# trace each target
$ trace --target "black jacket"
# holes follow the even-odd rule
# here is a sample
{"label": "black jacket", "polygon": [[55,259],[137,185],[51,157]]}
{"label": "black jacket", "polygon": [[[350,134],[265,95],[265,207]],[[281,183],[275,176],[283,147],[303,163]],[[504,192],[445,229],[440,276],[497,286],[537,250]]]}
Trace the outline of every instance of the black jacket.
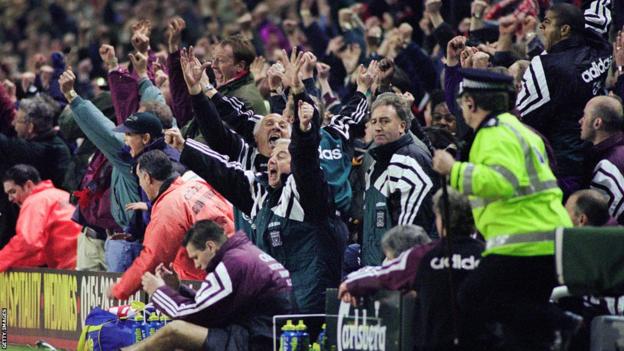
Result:
{"label": "black jacket", "polygon": [[65,143],[54,131],[37,136],[32,139],[28,140],[16,137],[10,138],[0,132],[0,174],[3,174],[7,169],[16,164],[25,163],[34,166],[39,172],[42,179],[51,179],[55,186],[61,188],[63,184],[64,177],[71,159],[71,154],[69,149]]}
{"label": "black jacket", "polygon": [[[297,115],[294,122],[292,141],[289,148],[292,158],[290,175],[283,175],[283,185],[277,188],[269,188],[262,176],[246,169],[240,164],[196,141],[188,139],[181,156],[181,161],[210,184],[237,208],[251,217],[254,227],[251,237],[254,244],[278,260],[291,273],[295,298],[300,311],[306,313],[317,313],[324,310],[324,292],[326,288],[337,287],[340,273],[341,251],[340,243],[334,233],[335,208],[327,182],[321,169],[318,151],[320,140],[320,117],[316,110],[312,130],[305,132],[299,131]],[[295,98],[295,103],[304,98],[310,103],[310,99],[298,94]]]}
{"label": "black jacket", "polygon": [[[605,94],[604,83],[612,62],[611,48],[608,42],[592,29],[586,29],[583,34],[557,43],[545,54],[534,57],[523,78],[523,87],[517,98],[516,104],[524,122],[537,130],[549,140],[553,148],[558,167],[558,177],[582,176],[582,168],[578,166],[583,160],[589,145],[580,140],[580,127],[578,121],[582,116],[585,105],[592,97]],[[586,12],[586,22],[591,21]]]}

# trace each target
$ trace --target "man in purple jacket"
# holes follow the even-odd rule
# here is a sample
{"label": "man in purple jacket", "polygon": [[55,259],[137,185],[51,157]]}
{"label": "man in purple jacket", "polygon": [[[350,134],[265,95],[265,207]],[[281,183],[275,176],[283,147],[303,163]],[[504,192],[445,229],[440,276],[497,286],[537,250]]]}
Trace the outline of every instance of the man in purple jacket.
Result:
{"label": "man in purple jacket", "polygon": [[142,342],[131,346],[123,350],[171,350],[175,349],[240,351],[247,350],[272,350],[272,316],[291,312],[291,282],[289,272],[273,258],[253,245],[244,234],[239,232],[228,238],[220,227],[212,221],[203,220],[198,222],[186,233],[183,244],[198,268],[206,269],[208,273],[199,290],[195,291],[180,284],[176,274],[161,266],[157,268],[156,275],[147,272],[143,277],[143,288],[151,297],[151,301],[157,309],[171,317],[173,321]]}
{"label": "man in purple jacket", "polygon": [[624,134],[621,129],[624,119],[622,104],[616,99],[608,96],[598,96],[589,100],[585,107],[583,116],[579,122],[581,129],[580,139],[593,143],[586,169],[592,172],[587,177],[585,185],[602,192],[609,197],[609,214],[617,220],[619,224],[624,224],[624,186]]}

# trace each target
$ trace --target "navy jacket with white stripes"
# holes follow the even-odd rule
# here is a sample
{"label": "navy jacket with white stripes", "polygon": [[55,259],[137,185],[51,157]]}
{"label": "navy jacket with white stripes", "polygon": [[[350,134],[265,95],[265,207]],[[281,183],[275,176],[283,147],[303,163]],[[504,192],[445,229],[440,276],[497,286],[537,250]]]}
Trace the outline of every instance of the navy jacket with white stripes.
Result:
{"label": "navy jacket with white stripes", "polygon": [[534,57],[522,80],[522,89],[517,97],[516,106],[521,115],[523,122],[534,128],[548,139],[553,148],[558,169],[557,177],[582,177],[583,168],[578,166],[583,162],[589,145],[580,140],[580,127],[578,121],[582,116],[585,105],[593,96],[605,94],[605,80],[612,62],[611,48],[607,40],[601,36],[606,32],[611,19],[609,8],[611,0],[596,0],[585,12],[586,28],[582,35],[575,36],[557,43],[546,53]]}
{"label": "navy jacket with white stripes", "polygon": [[410,134],[406,134],[396,141],[373,148],[369,152],[374,161],[366,173],[365,210],[363,226],[362,261],[364,265],[380,265],[384,258],[380,243],[381,238],[387,230],[397,225],[403,225],[414,224],[423,227],[427,233],[433,234],[434,228],[434,217],[432,203],[432,196],[439,186],[436,174],[433,170],[431,156],[423,144],[415,142]]}
{"label": "navy jacket with white stripes", "polygon": [[250,340],[272,339],[272,316],[290,313],[292,308],[291,295],[291,279],[288,271],[273,258],[253,245],[243,233],[239,232],[228,239],[219,249],[207,268],[208,273],[199,290],[195,291],[182,285],[176,290],[168,286],[159,287],[150,298],[157,309],[174,319],[181,319],[208,328],[221,328],[234,324],[245,327],[251,334]]}

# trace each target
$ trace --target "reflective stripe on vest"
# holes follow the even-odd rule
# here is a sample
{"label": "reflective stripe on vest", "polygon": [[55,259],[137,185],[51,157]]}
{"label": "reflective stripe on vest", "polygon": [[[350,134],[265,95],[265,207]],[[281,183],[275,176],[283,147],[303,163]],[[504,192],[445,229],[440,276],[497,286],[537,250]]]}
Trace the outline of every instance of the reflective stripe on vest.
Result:
{"label": "reflective stripe on vest", "polygon": [[[558,187],[557,181],[555,180],[540,181],[533,159],[533,153],[527,141],[515,127],[510,124],[504,122],[500,122],[500,126],[505,126],[515,134],[522,147],[525,159],[525,164],[529,178],[529,186],[519,186],[519,182],[515,175],[505,167],[498,165],[489,166],[511,183],[514,188],[514,195],[519,196],[524,196],[547,190],[553,189]],[[470,200],[471,208],[476,208],[483,207],[491,203],[500,200],[495,198],[486,199],[484,198],[478,198]],[[470,172],[470,176],[468,180],[471,185],[471,178],[472,172]],[[464,181],[466,185],[466,177]]]}
{"label": "reflective stripe on vest", "polygon": [[491,239],[487,240],[486,246],[486,250],[492,249],[511,244],[528,243],[551,241],[555,240],[555,234],[556,230],[551,230],[553,231],[519,234],[507,235],[503,235],[497,236]]}

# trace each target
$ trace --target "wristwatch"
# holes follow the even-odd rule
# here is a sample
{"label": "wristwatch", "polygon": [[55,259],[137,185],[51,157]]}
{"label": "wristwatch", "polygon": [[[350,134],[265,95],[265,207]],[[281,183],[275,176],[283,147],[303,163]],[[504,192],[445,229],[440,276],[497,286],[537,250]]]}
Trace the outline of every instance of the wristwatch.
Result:
{"label": "wristwatch", "polygon": [[205,94],[210,91],[215,89],[215,88],[211,83],[207,83],[202,89],[202,92]]}
{"label": "wristwatch", "polygon": [[66,100],[70,103],[75,99],[78,95],[75,90],[71,89],[73,90],[70,91],[66,94],[65,95]]}

